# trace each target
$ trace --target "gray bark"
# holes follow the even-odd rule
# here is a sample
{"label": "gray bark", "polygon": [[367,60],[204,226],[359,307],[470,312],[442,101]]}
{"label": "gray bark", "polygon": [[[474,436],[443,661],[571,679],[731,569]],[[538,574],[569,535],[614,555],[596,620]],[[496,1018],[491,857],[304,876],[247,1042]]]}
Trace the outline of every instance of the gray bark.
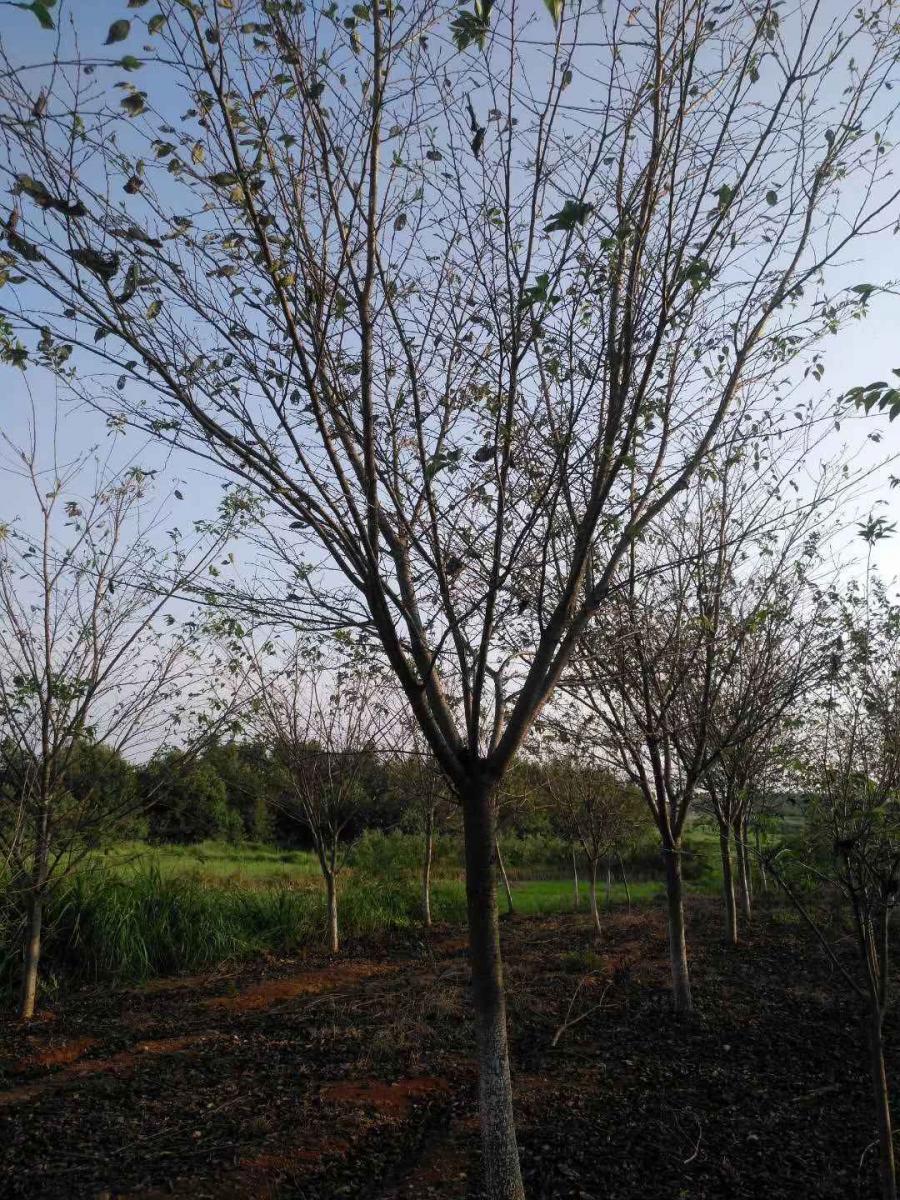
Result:
{"label": "gray bark", "polygon": [[428,812],[426,819],[425,846],[422,883],[422,898],[423,922],[426,927],[430,927],[432,923],[431,908],[431,874],[433,855],[433,833],[434,817],[433,812]]}
{"label": "gray bark", "polygon": [[38,889],[34,888],[29,892],[26,937],[24,950],[23,973],[18,1014],[21,1019],[26,1020],[33,1017],[35,1009],[38,980],[38,970],[40,958],[43,911],[43,901],[41,893]]}
{"label": "gray bark", "polygon": [[598,865],[596,860],[592,860],[590,864],[590,909],[592,918],[598,935],[602,933],[597,896],[597,869]]}
{"label": "gray bark", "polygon": [[666,846],[664,851],[666,882],[670,957],[672,975],[673,1005],[676,1013],[683,1013],[692,1011],[692,1000],[686,948],[680,849],[676,846]]}
{"label": "gray bark", "polygon": [[491,1200],[525,1200],[516,1139],[510,1070],[496,888],[495,862],[497,845],[494,813],[489,789],[484,783],[475,783],[463,798],[468,922],[473,1001],[475,1010],[479,1074],[479,1107],[483,1164],[487,1194]]}
{"label": "gray bark", "polygon": [[720,850],[722,869],[722,882],[724,906],[725,938],[728,945],[735,947],[738,943],[737,910],[736,906],[733,869],[732,865],[730,832],[727,825],[720,825]]}
{"label": "gray bark", "polygon": [[870,1064],[878,1130],[880,1187],[882,1200],[897,1200],[896,1170],[892,1136],[892,1124],[884,1057],[883,1034],[883,1018],[875,1003],[869,1021]]}

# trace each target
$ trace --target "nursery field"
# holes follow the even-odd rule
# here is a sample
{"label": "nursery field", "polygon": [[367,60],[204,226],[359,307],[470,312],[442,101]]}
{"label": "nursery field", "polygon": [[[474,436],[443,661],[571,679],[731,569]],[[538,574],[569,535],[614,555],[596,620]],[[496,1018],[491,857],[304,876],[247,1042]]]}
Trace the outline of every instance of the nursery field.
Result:
{"label": "nursery field", "polygon": [[[28,1026],[5,1022],[0,1070],[0,1191],[4,1196],[133,1200],[253,1198],[387,1200],[431,1197],[480,1200],[474,1045],[467,1015],[469,971],[462,925],[445,921],[429,932],[412,928],[350,939],[340,957],[328,957],[314,947],[126,987],[83,986]],[[857,1015],[824,960],[798,949],[806,934],[781,911],[762,908],[751,936],[739,950],[722,949],[716,901],[694,896],[688,924],[697,1011],[681,1019],[671,1014],[664,909],[655,903],[612,911],[599,943],[583,914],[513,918],[502,921],[515,1092],[527,1195],[548,1200],[725,1198],[870,1197],[875,1189],[869,1092]]]}

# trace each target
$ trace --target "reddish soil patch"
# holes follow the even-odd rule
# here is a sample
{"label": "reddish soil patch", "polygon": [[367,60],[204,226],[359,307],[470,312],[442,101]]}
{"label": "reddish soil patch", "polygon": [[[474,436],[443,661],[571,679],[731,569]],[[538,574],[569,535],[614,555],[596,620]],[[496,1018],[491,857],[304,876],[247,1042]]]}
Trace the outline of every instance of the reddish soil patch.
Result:
{"label": "reddish soil patch", "polygon": [[[77,1056],[100,1044],[97,1038],[80,1038],[80,1046],[75,1054],[76,1042],[68,1043],[72,1052],[71,1056],[58,1059],[58,1063],[66,1064],[65,1068],[25,1086],[11,1089],[0,1093],[0,1109],[35,1099],[47,1092],[51,1092],[73,1081],[104,1073],[120,1074],[132,1070],[143,1056],[176,1054],[192,1049],[219,1036],[215,1031],[179,1037],[141,1041],[132,1050],[123,1050],[109,1057],[81,1059]],[[32,1062],[18,1069],[30,1069],[36,1065],[52,1065]]]}
{"label": "reddish soil patch", "polygon": [[209,987],[210,983],[214,981],[214,977],[207,975],[194,975],[190,976],[180,976],[150,980],[128,991],[136,995],[152,995],[167,992],[187,990],[198,990]]}
{"label": "reddish soil patch", "polygon": [[323,1100],[331,1103],[355,1105],[392,1117],[404,1117],[415,1102],[449,1090],[446,1080],[429,1077],[402,1079],[388,1085],[375,1080],[360,1082],[350,1082],[329,1084],[322,1088],[320,1094]]}
{"label": "reddish soil patch", "polygon": [[[61,1005],[53,1035],[9,1021],[0,1031],[10,1048],[0,1096],[0,1194],[7,1200],[96,1200],[97,1196],[150,1200],[485,1200],[480,1184],[474,1058],[464,941],[458,929],[438,928],[430,937],[397,934],[336,962],[312,953],[303,959],[268,957],[227,976],[219,974],[137,992],[81,991]],[[688,936],[696,1013],[676,1020],[669,1005],[664,914],[660,908],[606,916],[599,940],[586,915],[504,921],[501,933],[509,987],[509,1031],[523,1171],[528,1200],[682,1200],[796,1200],[856,1200],[877,1194],[869,1084],[858,1014],[826,960],[801,932],[761,913],[744,947],[724,950],[718,905],[692,896]],[[886,1029],[889,1079],[900,1079],[900,1021],[892,1012]],[[566,1016],[581,1019],[551,1045]]]}
{"label": "reddish soil patch", "polygon": [[203,1006],[212,1010],[228,1010],[236,1012],[258,1011],[303,995],[317,995],[347,987],[357,986],[367,979],[389,975],[397,971],[397,967],[385,962],[356,961],[315,971],[309,971],[286,978],[267,980],[234,993],[212,997],[203,1001]]}
{"label": "reddish soil patch", "polygon": [[52,1045],[23,1058],[16,1064],[16,1070],[20,1072],[30,1071],[39,1068],[51,1068],[69,1064],[77,1060],[88,1050],[99,1044],[97,1038],[91,1037],[81,1037],[74,1039],[68,1040],[56,1045]]}

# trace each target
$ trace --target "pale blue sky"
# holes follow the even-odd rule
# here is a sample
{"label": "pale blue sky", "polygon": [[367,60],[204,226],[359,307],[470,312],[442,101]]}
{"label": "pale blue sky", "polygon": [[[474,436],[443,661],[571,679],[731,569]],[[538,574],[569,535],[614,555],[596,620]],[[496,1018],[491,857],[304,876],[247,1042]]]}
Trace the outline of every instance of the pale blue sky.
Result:
{"label": "pale blue sky", "polygon": [[[873,301],[870,318],[843,331],[826,345],[826,373],[821,384],[809,384],[838,393],[853,385],[891,377],[891,369],[900,366],[900,296],[882,296]],[[152,3],[138,9],[127,10],[125,0],[66,0],[54,11],[59,18],[62,58],[68,57],[72,44],[71,19],[77,25],[81,56],[88,59],[110,53],[101,48],[111,21],[126,15],[134,21],[130,38],[116,47],[123,53],[141,54],[140,20],[146,21],[156,10]],[[209,515],[221,496],[221,480],[211,476],[208,467],[185,454],[170,457],[127,434],[122,447],[123,457],[138,453],[143,463],[162,468],[166,479],[182,491],[186,499],[175,510],[180,519]],[[0,11],[0,29],[8,54],[19,63],[42,63],[53,58],[57,35],[41,30],[32,14],[5,6]],[[900,238],[884,235],[855,245],[855,260],[844,267],[839,281],[850,286],[861,281],[881,286],[900,276]],[[889,455],[900,453],[900,420],[892,427],[883,417],[851,421],[829,441],[828,452],[835,453],[845,441],[872,464]],[[31,405],[21,372],[0,366],[0,420],[6,433],[15,440],[25,436]],[[97,442],[106,443],[109,436],[101,417],[81,408],[64,416],[62,431],[66,451],[79,451]],[[0,521],[14,517],[23,500],[23,492],[14,475],[4,470],[0,454]],[[51,375],[30,369],[27,381],[38,411],[52,412],[56,391]],[[900,526],[900,490],[888,489],[886,481],[871,498],[879,504],[877,511]],[[900,575],[900,534],[879,548],[879,565],[889,576]],[[147,66],[131,77],[145,87],[152,78],[152,66]],[[883,436],[877,445],[866,437],[875,431]],[[838,12],[842,0],[832,0],[831,8]],[[36,71],[34,91],[38,90],[40,71]],[[889,469],[900,475],[900,465]]]}

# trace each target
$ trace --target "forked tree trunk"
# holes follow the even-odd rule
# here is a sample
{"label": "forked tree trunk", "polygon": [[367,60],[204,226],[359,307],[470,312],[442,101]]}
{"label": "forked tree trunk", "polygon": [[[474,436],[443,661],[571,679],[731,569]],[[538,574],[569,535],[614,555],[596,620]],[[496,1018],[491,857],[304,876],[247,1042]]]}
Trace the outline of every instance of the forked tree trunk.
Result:
{"label": "forked tree trunk", "polygon": [[509,1060],[494,862],[497,846],[495,819],[489,787],[477,781],[463,798],[468,926],[479,1067],[479,1111],[485,1184],[489,1200],[525,1200],[516,1139]]}
{"label": "forked tree trunk", "polygon": [[339,947],[338,915],[336,877],[333,871],[326,871],[325,875],[327,906],[327,932],[329,948],[332,953],[338,953]]}
{"label": "forked tree trunk", "polygon": [[434,817],[433,812],[429,811],[426,817],[425,842],[422,884],[422,900],[423,922],[426,927],[430,927],[432,923],[431,908],[431,872],[433,856],[433,839]]}
{"label": "forked tree trunk", "polygon": [[597,874],[598,864],[596,859],[592,859],[590,863],[590,908],[591,914],[598,936],[602,933],[597,896]]}
{"label": "forked tree trunk", "polygon": [[23,970],[18,1016],[25,1020],[32,1018],[34,1014],[37,992],[39,960],[40,962],[43,909],[43,898],[40,890],[33,887],[28,894],[26,938],[24,949]]}
{"label": "forked tree trunk", "polygon": [[747,829],[745,823],[739,823],[735,835],[735,842],[738,872],[738,881],[742,915],[745,922],[749,924],[752,919],[752,904],[750,871],[747,850]]}
{"label": "forked tree trunk", "polygon": [[666,846],[663,851],[665,862],[669,940],[673,995],[673,1006],[676,1013],[683,1013],[692,1011],[692,1000],[686,948],[680,846]]}
{"label": "forked tree trunk", "polygon": [[631,912],[631,893],[624,862],[621,853],[617,851],[617,857],[622,877],[625,893],[628,911]]}
{"label": "forked tree trunk", "polygon": [[495,851],[496,861],[499,868],[506,896],[508,915],[514,914],[514,904],[510,884],[501,852],[499,838],[495,838],[495,843],[494,847]]}
{"label": "forked tree trunk", "polygon": [[573,902],[574,911],[579,911],[580,898],[579,893],[579,884],[576,851],[574,845],[572,847],[572,860],[573,882],[574,891]]}
{"label": "forked tree trunk", "polygon": [[868,1020],[868,1038],[870,1053],[870,1065],[878,1129],[880,1187],[882,1200],[897,1200],[896,1170],[892,1137],[892,1126],[884,1057],[883,1034],[883,1018],[874,1000]]}
{"label": "forked tree trunk", "polygon": [[732,864],[730,831],[727,824],[720,824],[720,850],[722,869],[722,884],[724,907],[725,939],[728,945],[735,947],[738,943],[737,912]]}

